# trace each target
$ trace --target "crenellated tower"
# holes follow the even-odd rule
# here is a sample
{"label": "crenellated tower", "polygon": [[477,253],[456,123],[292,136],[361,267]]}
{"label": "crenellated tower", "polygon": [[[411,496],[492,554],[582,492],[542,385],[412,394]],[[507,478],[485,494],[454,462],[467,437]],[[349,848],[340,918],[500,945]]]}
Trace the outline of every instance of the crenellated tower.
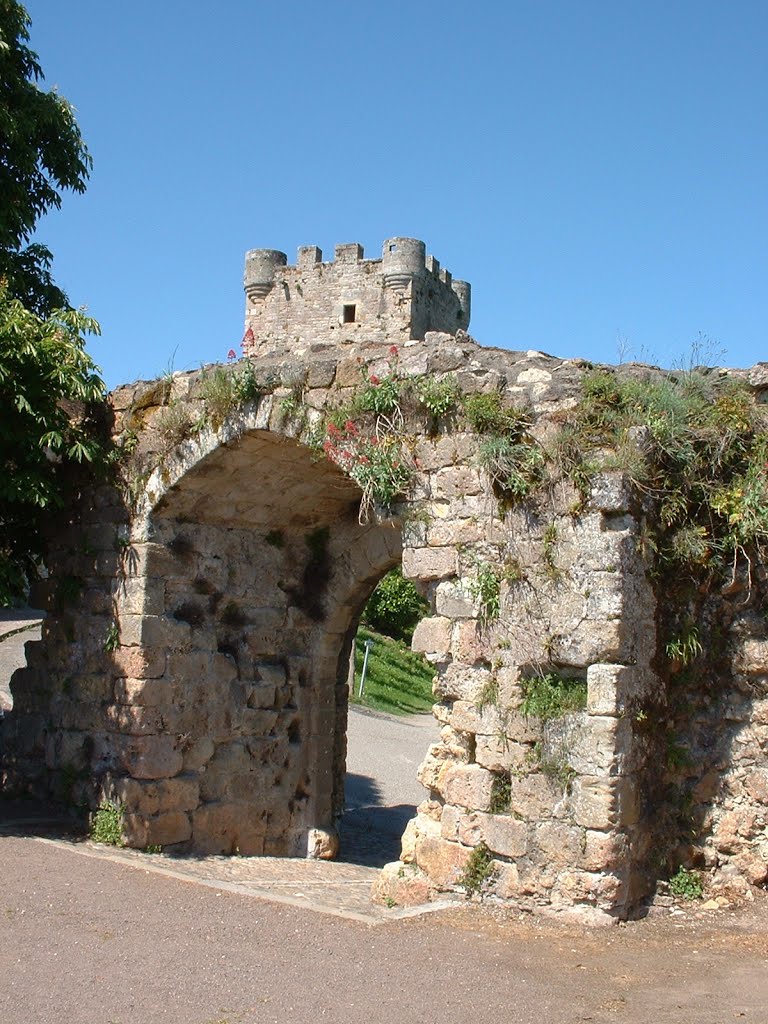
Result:
{"label": "crenellated tower", "polygon": [[315,246],[300,247],[295,265],[289,265],[285,252],[259,248],[246,253],[244,282],[246,306],[244,355],[252,355],[283,348],[300,349],[317,342],[332,341],[336,344],[363,342],[398,344],[423,338],[429,330],[454,334],[468,329],[470,314],[470,284],[464,281],[455,281],[433,256],[427,256],[425,243],[417,239],[396,237],[385,241],[380,259],[365,259],[362,246],[356,243],[336,245],[334,261],[323,263],[321,250]]}

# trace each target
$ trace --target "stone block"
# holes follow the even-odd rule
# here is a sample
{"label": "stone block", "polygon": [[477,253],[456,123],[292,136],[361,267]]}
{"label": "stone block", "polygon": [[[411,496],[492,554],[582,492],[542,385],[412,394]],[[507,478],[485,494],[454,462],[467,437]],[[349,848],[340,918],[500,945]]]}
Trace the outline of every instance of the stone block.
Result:
{"label": "stone block", "polygon": [[213,756],[215,749],[215,745],[212,739],[208,737],[203,737],[192,742],[183,752],[183,770],[186,772],[199,772],[204,768]]}
{"label": "stone block", "polygon": [[71,687],[71,696],[75,699],[82,702],[100,703],[112,700],[113,684],[111,675],[101,673],[97,674],[78,675],[73,679]]}
{"label": "stone block", "polygon": [[[486,536],[480,523],[474,519],[445,519],[431,518],[430,522],[426,529],[426,539],[428,544],[433,547],[466,545],[475,544]],[[490,539],[495,542],[495,538]]]}
{"label": "stone block", "polygon": [[599,474],[593,479],[590,496],[590,502],[591,506],[603,512],[614,513],[627,512],[631,509],[633,501],[633,491],[630,479],[622,474],[614,473]]}
{"label": "stone block", "polygon": [[477,765],[468,765],[458,764],[451,767],[442,778],[442,792],[446,802],[452,804],[474,810],[489,810],[494,780],[494,774]]}
{"label": "stone block", "polygon": [[114,698],[117,703],[127,705],[137,705],[147,707],[153,707],[172,703],[175,695],[175,689],[167,679],[155,678],[121,678],[114,680]]}
{"label": "stone block", "polygon": [[551,868],[559,869],[565,866],[574,865],[579,861],[583,839],[583,829],[561,820],[541,821],[532,827],[531,846],[531,856],[541,863]]}
{"label": "stone block", "polygon": [[423,836],[418,839],[416,845],[416,865],[428,875],[431,883],[435,888],[444,890],[454,888],[466,868],[472,853],[471,849],[449,841],[431,836]]}
{"label": "stone block", "polygon": [[520,896],[523,890],[521,885],[518,866],[514,863],[492,861],[493,873],[492,892],[501,899],[514,899]]}
{"label": "stone block", "polygon": [[279,716],[275,710],[245,708],[240,711],[239,716],[243,734],[250,736],[267,736],[275,727]]}
{"label": "stone block", "polygon": [[[450,663],[444,667],[440,668],[433,687],[433,693],[442,699],[473,702],[490,681],[491,675],[490,670],[477,666],[469,666],[461,664]],[[450,623],[447,627],[448,640],[450,641]]]}
{"label": "stone block", "polygon": [[445,774],[454,763],[446,749],[440,744],[435,744],[430,747],[429,752],[417,770],[417,779],[427,790],[440,792],[442,788],[442,781]]}
{"label": "stone block", "polygon": [[570,801],[575,822],[588,829],[608,831],[617,826],[625,827],[636,823],[640,817],[639,797],[636,786],[630,778],[582,776],[573,780]]}
{"label": "stone block", "polygon": [[125,805],[126,812],[141,816],[150,817],[174,811],[190,811],[195,809],[199,802],[199,782],[191,777],[176,776],[176,778],[153,781],[128,778],[119,778],[113,781],[113,798]]}
{"label": "stone block", "polygon": [[429,876],[411,864],[405,864],[399,861],[387,864],[381,870],[372,884],[371,891],[372,903],[403,907],[417,906],[429,902],[431,886]]}
{"label": "stone block", "polygon": [[628,701],[638,693],[640,673],[636,667],[607,664],[593,664],[587,668],[587,683],[588,689],[587,710],[590,715],[601,716],[618,716],[624,712]]}
{"label": "stone block", "polygon": [[461,582],[444,581],[438,584],[435,594],[435,603],[437,614],[443,616],[454,619],[461,618],[477,618],[479,611],[479,602]]}
{"label": "stone block", "polygon": [[157,779],[171,777],[179,773],[182,767],[183,759],[181,754],[175,747],[175,739],[169,736],[138,736],[127,739],[123,749],[123,761],[125,769],[129,774],[139,779]]}
{"label": "stone block", "polygon": [[607,873],[624,871],[630,862],[630,854],[629,843],[626,835],[620,832],[613,832],[609,834],[602,832],[584,831],[580,839],[580,856],[578,862],[578,866],[585,871]]}
{"label": "stone block", "polygon": [[450,649],[452,622],[445,617],[433,616],[421,620],[414,631],[411,646],[414,651],[423,653],[429,658],[439,660],[446,658]]}
{"label": "stone block", "polygon": [[455,660],[465,665],[474,665],[480,662],[488,662],[488,644],[475,620],[459,620],[454,622],[451,641],[451,652]]}
{"label": "stone block", "polygon": [[124,577],[120,581],[115,592],[115,596],[120,614],[149,615],[161,615],[165,608],[165,584],[161,578],[153,577]]}
{"label": "stone block", "polygon": [[180,649],[188,645],[191,638],[191,628],[188,623],[166,616],[148,616],[121,614],[118,621],[121,645],[130,646],[144,646],[158,648]]}
{"label": "stone block", "polygon": [[578,774],[594,776],[623,774],[628,766],[628,758],[632,751],[632,730],[629,720],[605,717],[574,715],[548,722],[543,726],[542,747],[542,756],[545,761],[565,760]]}
{"label": "stone block", "polygon": [[114,675],[140,679],[158,678],[164,674],[166,665],[166,652],[164,648],[137,647],[120,646],[107,656],[111,659]]}
{"label": "stone block", "polygon": [[161,731],[163,724],[158,708],[127,704],[123,705],[117,704],[106,708],[104,712],[106,725],[109,730],[129,735],[137,736],[154,735]]}
{"label": "stone block", "polygon": [[151,845],[168,846],[189,840],[193,834],[189,815],[179,811],[172,811],[152,817],[146,817],[140,814],[125,813],[123,821],[123,837],[127,846],[142,849]]}
{"label": "stone block", "polygon": [[195,849],[201,853],[230,855],[236,853],[248,856],[263,855],[266,827],[264,821],[253,814],[252,808],[242,804],[227,802],[215,802],[202,805],[192,814],[192,835]]}
{"label": "stone block", "polygon": [[505,857],[513,858],[525,856],[527,849],[528,824],[509,815],[498,815],[479,812],[459,815],[458,824],[458,838],[461,843],[468,846],[476,846],[483,841],[492,852]]}
{"label": "stone block", "polygon": [[542,774],[532,774],[518,777],[513,775],[511,779],[509,809],[510,813],[526,821],[547,820],[557,813],[564,801],[563,789],[557,782]]}
{"label": "stone block", "polygon": [[423,581],[445,579],[456,575],[458,568],[457,551],[451,547],[404,549],[402,559],[403,573],[406,577]]}
{"label": "stone block", "polygon": [[271,708],[275,706],[276,698],[276,688],[274,684],[270,683],[245,683],[245,703],[247,708],[258,709]]}
{"label": "stone block", "polygon": [[475,467],[463,465],[446,467],[438,470],[432,474],[432,497],[437,498],[447,498],[451,499],[468,495],[478,495],[483,493],[484,489],[480,473]]}
{"label": "stone block", "polygon": [[521,769],[528,763],[530,752],[530,746],[510,740],[503,734],[495,734],[490,736],[482,735],[476,735],[475,759],[478,764],[494,772],[499,772],[511,769]]}

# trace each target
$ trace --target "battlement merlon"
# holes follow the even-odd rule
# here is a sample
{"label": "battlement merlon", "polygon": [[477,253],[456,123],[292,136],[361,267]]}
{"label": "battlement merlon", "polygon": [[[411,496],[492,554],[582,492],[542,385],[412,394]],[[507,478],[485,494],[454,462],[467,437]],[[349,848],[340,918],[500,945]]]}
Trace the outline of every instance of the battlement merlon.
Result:
{"label": "battlement merlon", "polygon": [[468,328],[470,316],[470,283],[454,279],[433,256],[427,256],[425,243],[417,239],[396,237],[384,242],[381,259],[365,259],[362,246],[356,243],[336,245],[334,261],[322,262],[322,252],[316,245],[299,247],[296,264],[290,266],[286,254],[277,250],[257,249],[246,252],[244,285],[246,296],[246,338],[246,355],[277,345],[322,340],[331,330],[339,343],[355,341],[399,342],[423,338],[427,330],[451,333]]}

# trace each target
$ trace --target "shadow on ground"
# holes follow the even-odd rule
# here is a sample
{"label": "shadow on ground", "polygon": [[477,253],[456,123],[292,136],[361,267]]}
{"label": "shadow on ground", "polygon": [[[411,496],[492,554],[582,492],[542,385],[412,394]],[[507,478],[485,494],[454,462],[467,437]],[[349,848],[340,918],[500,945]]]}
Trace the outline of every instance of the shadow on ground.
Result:
{"label": "shadow on ground", "polygon": [[375,780],[367,776],[347,773],[345,785],[346,807],[339,829],[341,846],[339,860],[371,867],[379,867],[400,857],[401,838],[408,821],[416,814],[416,806],[411,804],[383,806],[381,800],[381,791]]}

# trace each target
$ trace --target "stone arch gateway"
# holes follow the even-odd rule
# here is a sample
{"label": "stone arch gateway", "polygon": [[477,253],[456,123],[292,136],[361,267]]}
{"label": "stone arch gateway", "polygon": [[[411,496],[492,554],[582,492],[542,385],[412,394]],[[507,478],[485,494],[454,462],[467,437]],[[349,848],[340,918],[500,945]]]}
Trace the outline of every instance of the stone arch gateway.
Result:
{"label": "stone arch gateway", "polygon": [[[756,564],[739,566],[729,587],[689,597],[673,624],[705,648],[685,674],[670,656],[669,582],[661,578],[649,536],[650,506],[627,472],[609,461],[579,486],[562,468],[562,426],[582,399],[588,365],[537,353],[483,349],[464,334],[431,331],[430,288],[437,297],[436,324],[468,315],[468,288],[397,239],[411,263],[377,282],[378,261],[364,261],[359,247],[343,247],[332,272],[313,249],[293,269],[273,257],[269,281],[250,282],[248,360],[119,388],[108,403],[121,479],[93,484],[52,535],[46,627],[12,682],[14,708],[2,723],[3,785],[95,809],[105,798],[120,803],[126,843],[181,851],[333,857],[344,775],[348,657],[355,617],[377,579],[399,561],[431,604],[413,642],[435,666],[435,715],[441,731],[418,772],[426,797],[405,832],[401,860],[382,871],[376,895],[406,903],[466,884],[468,868],[486,892],[521,907],[625,917],[639,906],[672,862],[693,864],[724,884],[763,883],[768,876],[768,630],[761,612],[763,578]],[[574,697],[554,710],[532,703],[532,679]],[[727,373],[761,403],[768,375]],[[652,382],[661,375],[648,367],[622,371]],[[318,298],[324,275],[339,293]],[[708,654],[706,630],[717,636],[717,656]],[[342,310],[353,303],[357,320],[345,323]],[[504,450],[508,476],[498,474]]]}

